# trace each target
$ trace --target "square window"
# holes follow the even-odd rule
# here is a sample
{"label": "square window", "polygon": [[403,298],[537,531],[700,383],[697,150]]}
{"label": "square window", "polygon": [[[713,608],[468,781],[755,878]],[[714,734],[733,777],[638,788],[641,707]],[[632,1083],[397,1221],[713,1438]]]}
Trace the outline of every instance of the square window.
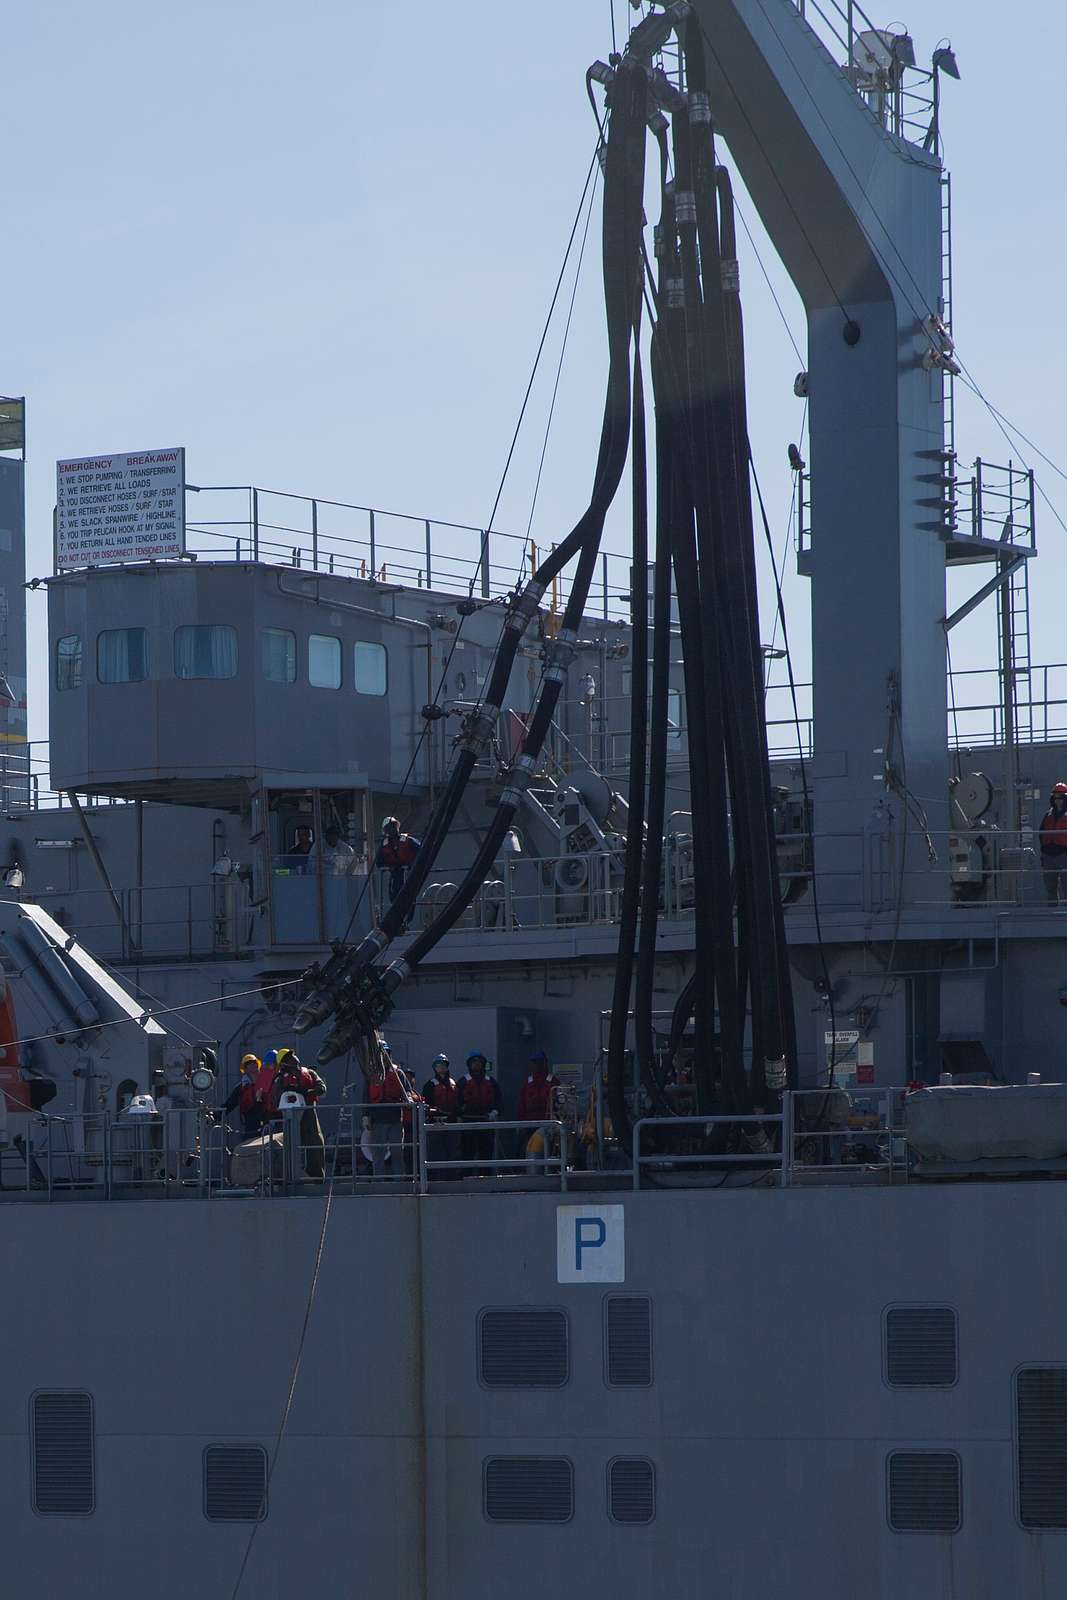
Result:
{"label": "square window", "polygon": [[174,630],[174,671],[177,678],[186,680],[195,679],[221,680],[236,677],[238,668],[238,645],[236,628],[226,624],[183,625]]}
{"label": "square window", "polygon": [[357,641],[354,648],[354,686],[357,693],[374,696],[383,696],[387,693],[388,681],[387,651],[382,644]]}
{"label": "square window", "polygon": [[309,636],[308,653],[308,664],[309,682],[312,686],[336,689],[341,687],[341,643],[339,638],[332,636],[313,635]]}
{"label": "square window", "polygon": [[143,628],[104,630],[97,637],[97,676],[99,682],[110,684],[145,681],[149,673],[149,655],[147,633]]}
{"label": "square window", "polygon": [[262,674],[267,681],[288,684],[296,681],[296,634],[288,630],[267,628],[261,632],[261,652]]}

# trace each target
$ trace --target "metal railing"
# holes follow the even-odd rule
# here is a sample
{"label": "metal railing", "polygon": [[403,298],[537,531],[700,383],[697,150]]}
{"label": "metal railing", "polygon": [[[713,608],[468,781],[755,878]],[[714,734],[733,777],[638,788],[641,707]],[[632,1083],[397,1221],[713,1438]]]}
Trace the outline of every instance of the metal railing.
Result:
{"label": "metal railing", "polygon": [[[240,1138],[217,1107],[188,1106],[153,1113],[9,1114],[0,1145],[0,1196],[44,1201],[264,1197],[323,1194],[326,1184],[338,1195],[468,1192],[473,1184],[479,1192],[618,1188],[638,1191],[668,1177],[673,1186],[711,1187],[764,1184],[770,1187],[907,1183],[912,1175],[902,1088],[854,1083],[843,1086],[796,1090],[783,1093],[780,1112],[743,1115],[636,1116],[629,1152],[607,1134],[591,1143],[582,1116],[569,1113],[539,1119],[439,1121],[420,1101],[407,1106],[350,1100],[315,1107],[310,1128],[302,1124],[311,1107],[283,1111],[252,1140]],[[530,1135],[541,1135],[541,1152],[530,1154]],[[382,1112],[409,1119],[385,1123]]]}
{"label": "metal railing", "polygon": [[877,28],[855,0],[793,0],[799,11],[875,115],[889,130],[908,141],[936,151],[938,147],[938,97],[936,72],[909,63],[906,52],[887,46],[871,48],[862,35],[886,37],[888,30]]}
{"label": "metal railing", "polygon": [[[252,485],[186,485],[186,554],[214,561],[248,561],[451,593],[469,590],[487,600],[514,589],[521,573],[528,577],[552,547],[524,535]],[[628,616],[630,556],[603,550],[597,582],[588,609],[607,618]],[[570,581],[562,575],[546,597],[554,610],[563,607]]]}
{"label": "metal railing", "polygon": [[[567,1125],[559,1119],[527,1120],[494,1120],[480,1123],[463,1120],[453,1123],[432,1121],[421,1111],[419,1120],[419,1153],[420,1187],[426,1193],[435,1174],[458,1176],[512,1177],[517,1173],[546,1176],[555,1173],[560,1191],[567,1191],[570,1148],[570,1135]],[[500,1149],[500,1135],[508,1132],[533,1134],[540,1131],[543,1141],[543,1155],[505,1155]],[[456,1139],[461,1145],[461,1155],[441,1158],[428,1155],[431,1140],[441,1144]],[[476,1156],[478,1138],[492,1145],[492,1155]],[[516,1141],[520,1150],[528,1149],[529,1141]],[[468,1153],[462,1153],[463,1140],[468,1141]]]}
{"label": "metal railing", "polygon": [[899,1088],[857,1087],[792,1091],[783,1097],[782,1184],[787,1186],[814,1180],[851,1179],[860,1174],[892,1183],[908,1180],[910,1165],[903,1125],[903,1091]]}

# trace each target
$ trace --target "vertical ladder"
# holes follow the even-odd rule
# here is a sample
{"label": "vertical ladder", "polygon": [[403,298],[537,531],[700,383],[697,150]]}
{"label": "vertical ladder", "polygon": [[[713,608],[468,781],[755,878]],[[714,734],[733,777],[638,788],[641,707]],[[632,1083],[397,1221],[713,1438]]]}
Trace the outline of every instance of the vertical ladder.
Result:
{"label": "vertical ladder", "polygon": [[[942,282],[940,316],[947,330],[952,333],[952,215],[951,174],[943,169],[940,180],[941,216],[941,274]],[[954,376],[947,371],[943,373],[944,442],[950,474],[954,471],[955,451],[955,425]]]}
{"label": "vertical ladder", "polygon": [[1010,578],[1008,601],[1009,616],[1010,676],[1016,742],[1024,744],[1032,741],[1032,706],[1028,562]]}

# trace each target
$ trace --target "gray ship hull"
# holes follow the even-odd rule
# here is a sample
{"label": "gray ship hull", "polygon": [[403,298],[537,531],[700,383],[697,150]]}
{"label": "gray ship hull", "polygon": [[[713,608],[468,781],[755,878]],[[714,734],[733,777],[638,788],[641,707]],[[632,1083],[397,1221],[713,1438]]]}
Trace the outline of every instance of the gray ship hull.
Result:
{"label": "gray ship hull", "polygon": [[[292,1404],[262,1523],[207,1520],[201,1463],[210,1445],[254,1442],[274,1451],[312,1284],[324,1206],[315,1199],[146,1202],[8,1208],[3,1435],[9,1592],[120,1599],[230,1595],[255,1530],[241,1592],[265,1600],[308,1592],[388,1595],[399,1600],[459,1600],[506,1591],[515,1600],[557,1595],[793,1597],[1054,1596],[1067,1590],[1067,1540],[1022,1527],[1018,1508],[1013,1378],[1019,1368],[1067,1361],[1062,1270],[1067,1234],[1061,1187],[1040,1182],[901,1188],[616,1193],[580,1196],[583,1216],[624,1205],[624,1282],[561,1284],[556,1211],[574,1195],[334,1197]],[[35,1515],[30,1397],[37,1391],[85,1390],[94,1399],[95,1509],[83,1517]],[[479,1313],[522,1306],[559,1308],[566,1314],[566,1380],[552,1388],[487,1387],[479,1368]],[[958,1323],[958,1382],[910,1389],[886,1384],[883,1342],[888,1307],[951,1307]],[[959,1457],[959,1532],[894,1532],[887,1519],[887,1461],[896,1450],[954,1453]],[[562,1458],[572,1466],[572,1515],[551,1525],[486,1519],[486,1462],[513,1457]],[[651,1297],[651,1383],[633,1388],[608,1386],[604,1301],[615,1294]],[[652,1520],[628,1527],[609,1518],[608,1467],[618,1458],[651,1462],[655,1487]]]}

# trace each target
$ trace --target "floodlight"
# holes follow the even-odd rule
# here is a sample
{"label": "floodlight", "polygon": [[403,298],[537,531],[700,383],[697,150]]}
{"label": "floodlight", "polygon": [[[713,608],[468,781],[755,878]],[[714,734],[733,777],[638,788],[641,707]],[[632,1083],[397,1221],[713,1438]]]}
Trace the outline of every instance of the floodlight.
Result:
{"label": "floodlight", "polygon": [[932,62],[934,70],[942,72],[959,81],[960,74],[955,55],[949,43],[935,50]]}

